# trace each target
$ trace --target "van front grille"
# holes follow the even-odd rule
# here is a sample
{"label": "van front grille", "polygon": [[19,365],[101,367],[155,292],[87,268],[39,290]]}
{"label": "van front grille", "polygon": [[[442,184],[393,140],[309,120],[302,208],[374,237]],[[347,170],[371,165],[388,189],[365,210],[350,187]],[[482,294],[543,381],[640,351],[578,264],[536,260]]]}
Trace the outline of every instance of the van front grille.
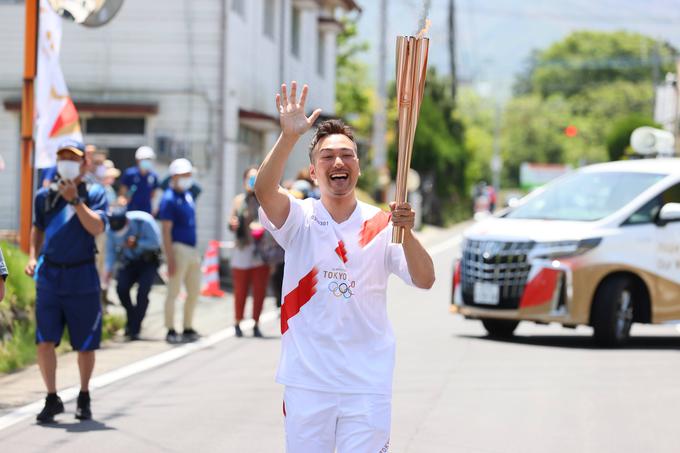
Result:
{"label": "van front grille", "polygon": [[[463,255],[461,265],[461,279],[463,302],[467,305],[478,306],[486,308],[511,309],[517,309],[527,281],[529,272],[531,266],[527,259],[529,252],[533,247],[535,243],[531,241],[522,242],[466,240],[463,247]],[[499,301],[498,305],[478,304],[474,302],[474,287],[476,282],[484,282],[499,285]]]}

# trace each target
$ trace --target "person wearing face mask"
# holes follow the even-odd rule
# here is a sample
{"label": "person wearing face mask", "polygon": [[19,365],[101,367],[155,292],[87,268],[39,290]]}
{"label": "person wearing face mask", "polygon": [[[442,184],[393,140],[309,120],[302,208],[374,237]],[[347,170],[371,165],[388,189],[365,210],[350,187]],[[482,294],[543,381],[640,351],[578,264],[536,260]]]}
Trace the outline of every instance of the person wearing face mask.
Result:
{"label": "person wearing face mask", "polygon": [[[141,211],[127,211],[123,208],[118,208],[109,214],[109,229],[107,235],[107,247],[104,280],[108,285],[115,267],[117,266],[117,292],[119,299],[127,314],[127,323],[125,329],[125,335],[131,341],[139,339],[142,324],[149,302],[148,296],[160,262],[161,242],[160,230],[154,218],[148,213]],[[138,285],[136,304],[133,305],[130,295],[130,291],[134,283]]]}
{"label": "person wearing face mask", "polygon": [[104,188],[97,184],[86,184],[83,180],[86,170],[86,161],[83,144],[73,141],[68,141],[60,146],[57,152],[57,180],[48,187],[39,190],[34,199],[34,220],[31,236],[29,259],[24,272],[36,279],[36,338],[38,362],[47,390],[44,409],[36,416],[39,423],[49,423],[54,421],[54,416],[64,411],[64,407],[56,392],[56,358],[55,349],[60,343],[64,327],[68,327],[71,345],[78,353],[78,364],[80,372],[80,393],[77,400],[76,419],[90,419],[92,415],[90,406],[89,381],[93,371],[95,359],[95,350],[99,348],[101,336],[102,313],[100,301],[100,281],[95,264],[95,236],[104,232],[107,224],[107,203]]}
{"label": "person wearing face mask", "polygon": [[[87,144],[85,148],[86,172],[82,179],[87,184],[99,184],[103,186],[103,181],[106,170],[104,163],[106,159],[106,153],[100,150],[93,144]],[[97,249],[96,260],[96,265],[102,284],[101,299],[103,308],[106,309],[106,305],[111,304],[107,296],[107,285],[103,282],[104,272],[104,267],[106,243],[106,234],[103,233],[96,236],[95,243]],[[107,203],[110,203],[107,195]]]}
{"label": "person wearing face mask", "polygon": [[[168,276],[167,293],[165,304],[165,323],[168,330],[166,340],[170,343],[177,343],[183,341],[195,341],[200,337],[193,327],[193,315],[200,291],[201,275],[201,257],[196,247],[196,216],[194,200],[189,190],[192,184],[192,176],[193,168],[191,162],[184,158],[173,160],[169,167],[171,178],[170,187],[164,192],[160,204],[158,217],[161,222],[162,228],[163,246],[167,263]],[[180,336],[175,329],[174,317],[175,313],[175,302],[183,283],[187,294],[184,307],[183,332]]]}
{"label": "person wearing face mask", "polygon": [[88,144],[85,148],[86,159],[88,163],[84,180],[87,183],[95,183],[102,184],[102,180],[105,172],[104,162],[106,159],[106,154],[104,151],[100,150],[93,144]]}
{"label": "person wearing face mask", "polygon": [[137,166],[126,169],[121,178],[121,185],[119,189],[119,196],[128,200],[128,210],[140,210],[146,212],[151,213],[152,209],[152,202],[155,191],[159,188],[159,182],[157,174],[153,171],[153,163],[155,156],[153,149],[147,146],[142,146],[136,150],[135,155],[137,162]]}
{"label": "person wearing face mask", "polygon": [[233,201],[229,226],[236,237],[236,243],[230,260],[234,297],[235,325],[235,334],[238,338],[243,336],[240,324],[244,317],[244,310],[249,290],[252,286],[253,310],[252,314],[254,322],[253,337],[262,337],[258,324],[267,290],[270,270],[265,253],[269,250],[269,245],[276,246],[269,234],[265,232],[258,219],[258,213],[259,204],[253,190],[257,175],[257,168],[249,167],[243,172],[243,184],[245,191],[235,197]]}
{"label": "person wearing face mask", "polygon": [[118,205],[118,197],[115,190],[113,186],[116,180],[121,174],[120,170],[116,168],[114,162],[108,159],[103,162],[104,171],[104,175],[102,179],[102,184],[106,191],[109,207],[113,207]]}
{"label": "person wearing face mask", "polygon": [[93,159],[92,166],[91,174],[93,178],[94,182],[96,182],[103,185],[104,180],[106,176],[107,167],[106,167],[105,163],[107,159],[107,154],[103,151],[98,149],[94,151],[92,158]]}

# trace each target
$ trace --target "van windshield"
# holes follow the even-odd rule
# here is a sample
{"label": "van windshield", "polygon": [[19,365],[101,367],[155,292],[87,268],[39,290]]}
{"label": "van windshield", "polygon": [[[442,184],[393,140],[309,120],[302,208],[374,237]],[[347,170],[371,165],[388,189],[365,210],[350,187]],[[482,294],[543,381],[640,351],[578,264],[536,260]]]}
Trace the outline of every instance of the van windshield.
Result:
{"label": "van windshield", "polygon": [[577,172],[563,178],[555,183],[549,185],[540,193],[525,202],[507,214],[505,218],[581,221],[593,221],[601,219],[619,210],[645,190],[666,176],[662,174],[622,172]]}

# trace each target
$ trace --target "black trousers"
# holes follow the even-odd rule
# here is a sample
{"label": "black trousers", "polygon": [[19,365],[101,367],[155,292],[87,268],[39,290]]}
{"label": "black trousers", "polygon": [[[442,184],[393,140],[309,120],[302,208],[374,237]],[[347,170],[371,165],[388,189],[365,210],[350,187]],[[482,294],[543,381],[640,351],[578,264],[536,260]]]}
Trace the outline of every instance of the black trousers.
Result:
{"label": "black trousers", "polygon": [[[138,335],[141,330],[141,325],[147,310],[149,300],[148,296],[156,274],[157,267],[156,263],[137,260],[128,263],[119,269],[117,279],[117,293],[120,300],[127,313],[127,319],[126,334],[131,335]],[[130,290],[134,284],[138,284],[136,304],[133,305],[130,295]]]}

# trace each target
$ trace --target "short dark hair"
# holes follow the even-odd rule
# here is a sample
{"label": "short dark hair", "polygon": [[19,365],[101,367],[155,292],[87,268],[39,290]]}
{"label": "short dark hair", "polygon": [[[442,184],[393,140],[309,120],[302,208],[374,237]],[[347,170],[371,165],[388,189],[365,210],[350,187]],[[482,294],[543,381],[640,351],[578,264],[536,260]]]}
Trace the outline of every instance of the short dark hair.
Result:
{"label": "short dark hair", "polygon": [[331,135],[341,134],[347,137],[356,145],[353,132],[350,126],[346,125],[341,119],[329,119],[320,123],[310,144],[309,151],[309,158],[311,163],[313,163],[313,152],[317,144],[324,138]]}
{"label": "short dark hair", "polygon": [[253,170],[258,170],[258,167],[252,165],[250,166],[249,166],[244,170],[242,179],[245,180],[248,174],[249,173]]}

